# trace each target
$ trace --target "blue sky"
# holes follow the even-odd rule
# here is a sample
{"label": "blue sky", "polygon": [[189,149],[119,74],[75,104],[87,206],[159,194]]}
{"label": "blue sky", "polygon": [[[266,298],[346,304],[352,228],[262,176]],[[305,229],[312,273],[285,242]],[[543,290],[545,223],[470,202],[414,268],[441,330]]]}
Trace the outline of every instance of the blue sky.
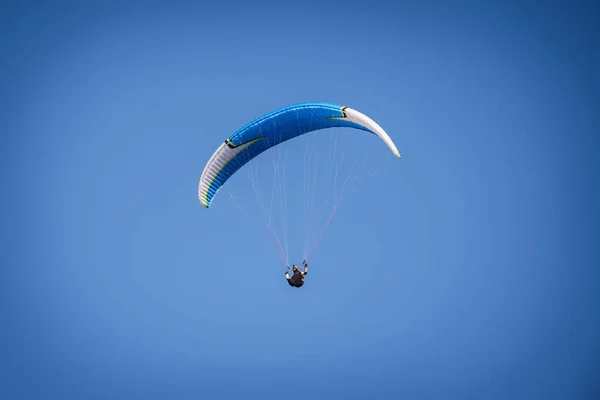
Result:
{"label": "blue sky", "polygon": [[[4,3],[0,39],[3,208],[1,397],[6,398],[347,398],[594,398],[598,396],[600,322],[597,267],[600,98],[599,8],[588,3],[438,4],[434,2],[394,3],[258,3],[254,8],[234,2],[196,6],[122,3],[97,7]],[[350,186],[313,256],[306,284],[300,291],[285,284],[284,268],[260,222],[254,223],[237,210],[223,190],[208,211],[197,202],[196,187],[204,165],[217,146],[240,126],[273,109],[302,101],[328,101],[351,106],[371,116],[392,136],[403,157],[395,160],[384,144],[363,133],[338,134],[344,154],[382,168],[360,186]],[[302,187],[289,183],[290,262],[301,262]],[[291,141],[257,161],[265,177],[274,155],[291,152],[285,171],[292,177],[302,176],[303,142]],[[254,194],[242,174],[228,186],[235,196],[249,201]]]}

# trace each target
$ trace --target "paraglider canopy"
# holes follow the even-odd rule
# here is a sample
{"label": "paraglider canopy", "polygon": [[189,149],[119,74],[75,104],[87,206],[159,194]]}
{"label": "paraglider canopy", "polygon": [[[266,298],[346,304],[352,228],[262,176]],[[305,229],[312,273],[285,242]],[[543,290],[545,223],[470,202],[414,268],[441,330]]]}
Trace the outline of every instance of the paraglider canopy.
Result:
{"label": "paraglider canopy", "polygon": [[253,121],[244,126],[227,138],[217,149],[207,163],[201,176],[198,188],[198,199],[204,207],[208,208],[219,190],[228,179],[243,166],[255,157],[272,147],[303,134],[327,128],[340,127],[346,127],[366,131],[376,135],[382,139],[396,157],[400,158],[400,154],[388,134],[375,122],[365,115],[354,109],[329,103],[314,102],[293,105],[276,110]]}

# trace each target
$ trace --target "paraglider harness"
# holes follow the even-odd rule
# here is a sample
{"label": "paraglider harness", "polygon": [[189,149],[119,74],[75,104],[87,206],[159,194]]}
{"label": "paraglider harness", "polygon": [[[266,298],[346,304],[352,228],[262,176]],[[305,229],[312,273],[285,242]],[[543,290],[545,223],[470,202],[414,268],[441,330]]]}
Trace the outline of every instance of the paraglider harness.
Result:
{"label": "paraglider harness", "polygon": [[302,264],[301,264],[305,270],[304,272],[301,271],[296,267],[292,276],[290,278],[289,275],[290,266],[287,266],[286,274],[286,278],[290,286],[299,288],[299,287],[303,286],[304,282],[304,277],[307,273],[307,268],[308,266],[305,260],[303,260]]}

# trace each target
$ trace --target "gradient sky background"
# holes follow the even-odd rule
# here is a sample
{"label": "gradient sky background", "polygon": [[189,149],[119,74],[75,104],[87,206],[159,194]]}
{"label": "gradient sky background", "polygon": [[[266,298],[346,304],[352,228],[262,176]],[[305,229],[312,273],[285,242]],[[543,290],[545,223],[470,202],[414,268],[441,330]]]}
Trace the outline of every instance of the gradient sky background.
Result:
{"label": "gradient sky background", "polygon": [[[600,397],[599,229],[600,15],[598,4],[569,2],[443,5],[432,2],[386,3],[369,2],[223,3],[190,6],[127,2],[84,7],[63,3],[2,3],[0,31],[0,118],[3,192],[0,390],[1,398],[154,399],[284,398],[589,399]],[[343,142],[347,153],[386,163],[367,190],[352,187],[313,256],[306,286],[299,290],[288,287],[277,255],[223,195],[210,210],[202,208],[195,195],[204,164],[223,139],[250,120],[279,107],[302,101],[329,101],[354,107],[373,117],[391,134],[404,158],[396,160],[382,143],[356,133]],[[253,195],[240,180],[231,189],[242,198]],[[290,230],[300,229],[302,219],[289,215]],[[290,175],[303,166],[290,162]]]}

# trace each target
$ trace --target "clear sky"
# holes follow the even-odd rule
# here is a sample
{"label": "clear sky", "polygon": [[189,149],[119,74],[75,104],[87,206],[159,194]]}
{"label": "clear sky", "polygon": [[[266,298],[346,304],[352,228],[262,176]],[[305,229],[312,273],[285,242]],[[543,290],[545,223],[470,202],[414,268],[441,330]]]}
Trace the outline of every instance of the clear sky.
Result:
{"label": "clear sky", "polygon": [[[62,3],[2,3],[0,31],[0,119],[3,191],[0,398],[153,399],[297,399],[465,399],[588,399],[600,397],[599,231],[600,21],[599,6],[580,2],[440,4],[367,1],[362,3],[332,2],[183,4],[119,2],[95,7]],[[249,202],[254,199],[247,175],[241,174],[217,195],[213,208],[204,209],[197,200],[197,184],[207,159],[225,138],[250,120],[277,108],[303,101],[325,101],[351,106],[371,116],[391,135],[403,157],[396,160],[383,143],[363,132],[335,131],[345,156],[383,167],[360,186],[351,184],[313,255],[305,286],[298,290],[285,284],[284,265],[271,245],[263,222],[253,222],[231,203],[230,193]],[[288,193],[289,259],[293,264],[301,262],[303,222],[303,142],[296,139],[260,158],[261,177],[270,176],[274,156],[287,153]]]}

